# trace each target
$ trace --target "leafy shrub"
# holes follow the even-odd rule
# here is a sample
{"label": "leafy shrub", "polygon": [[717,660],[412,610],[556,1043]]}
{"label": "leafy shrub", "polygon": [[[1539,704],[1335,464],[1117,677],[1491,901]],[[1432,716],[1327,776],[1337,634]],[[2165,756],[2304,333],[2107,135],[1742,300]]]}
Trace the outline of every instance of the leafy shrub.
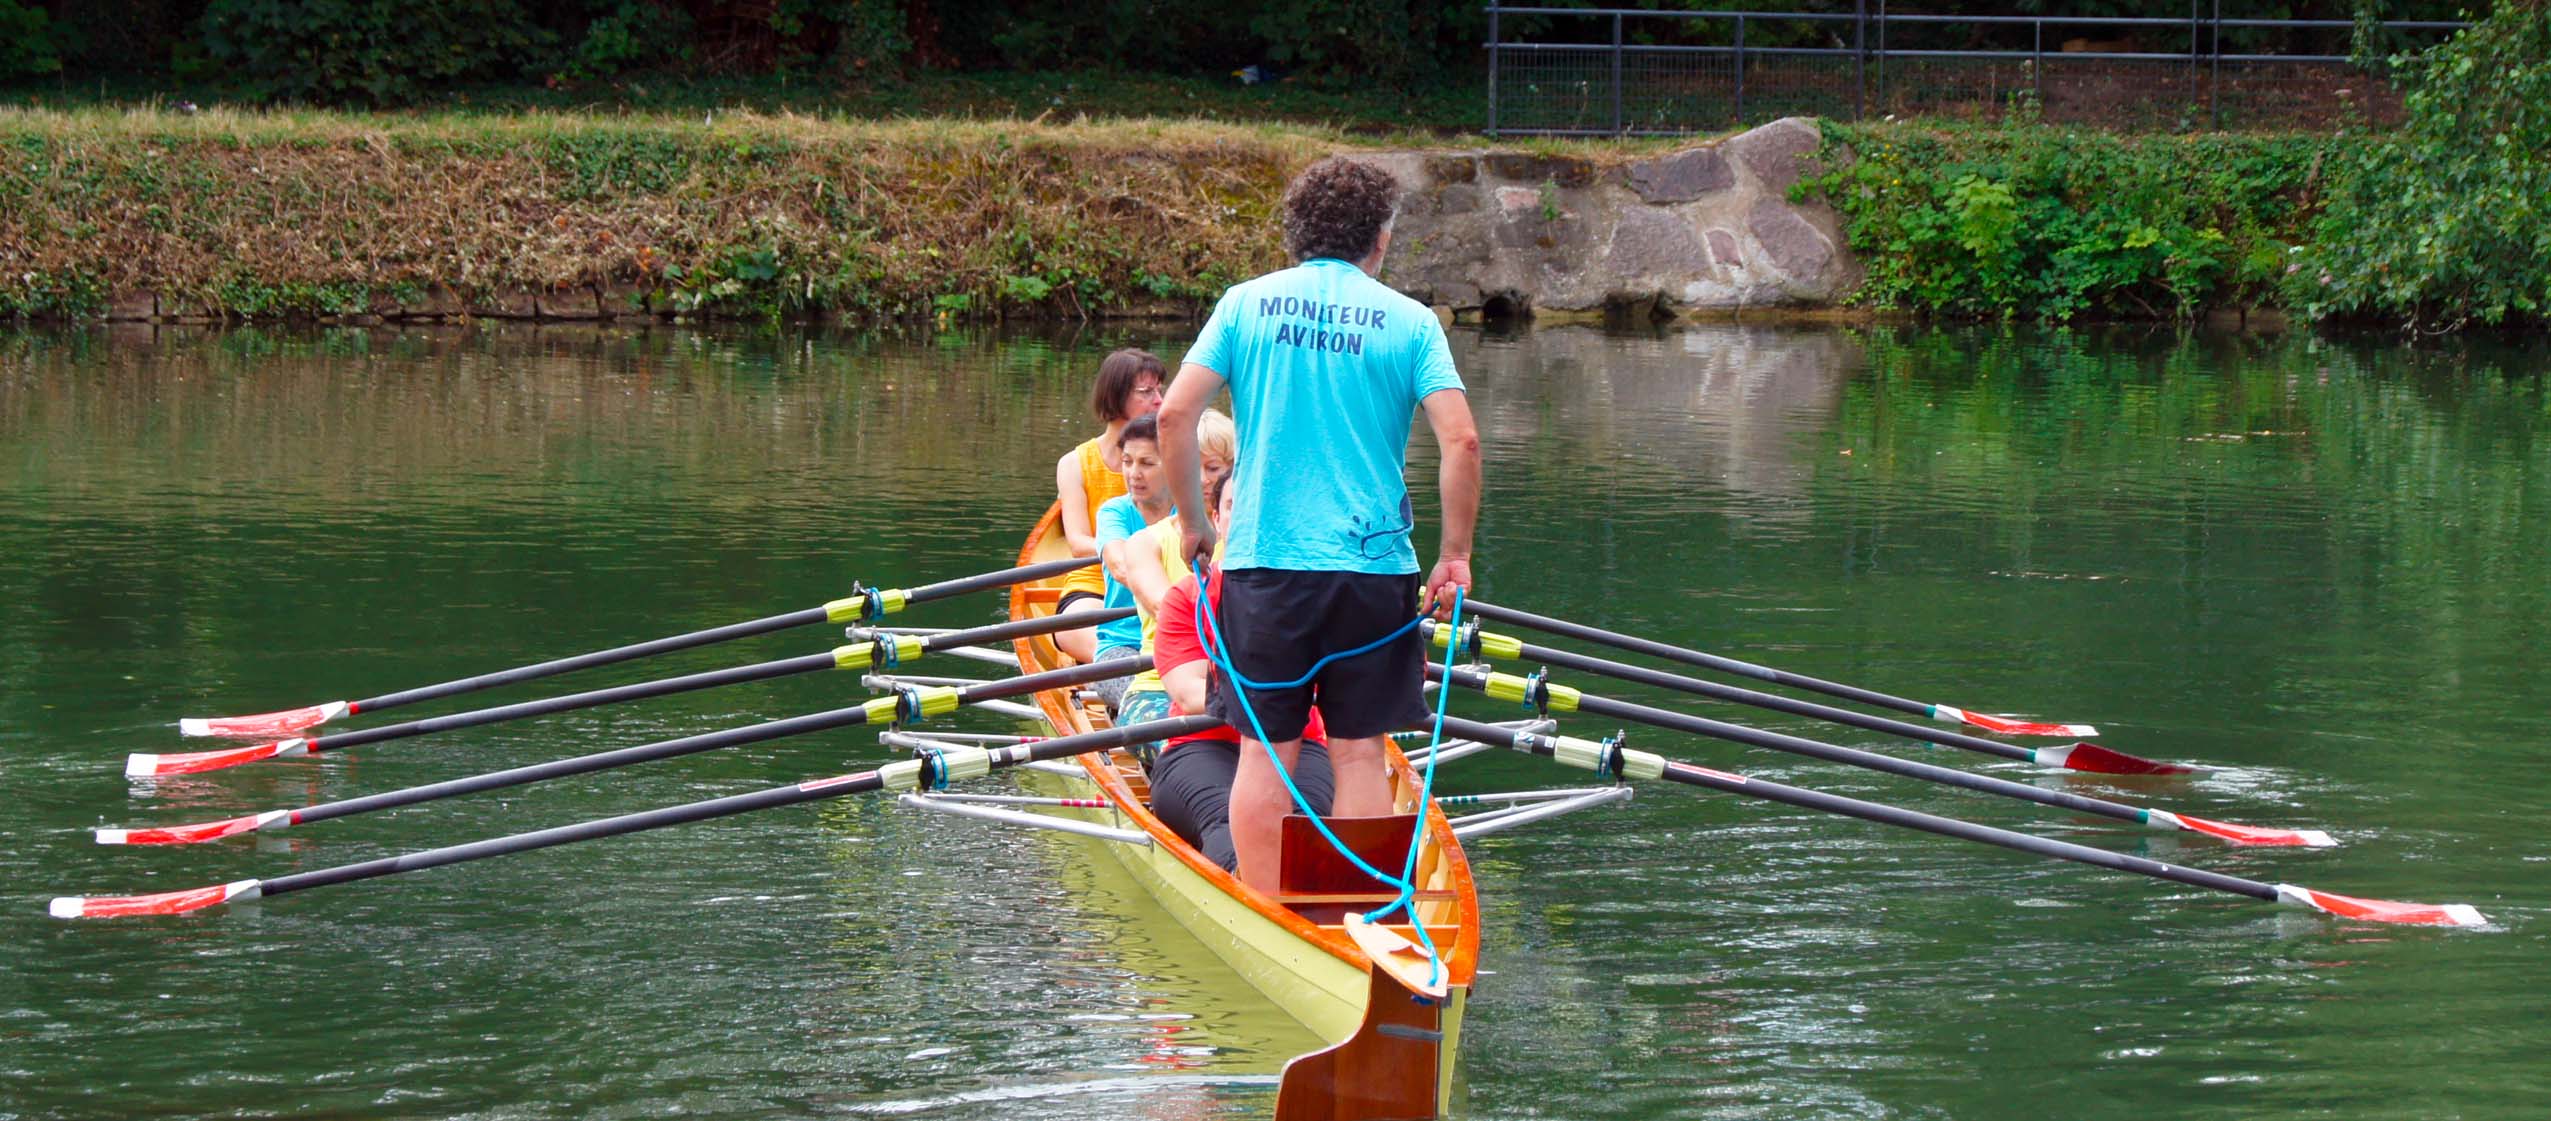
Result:
{"label": "leafy shrub", "polygon": [[658,69],[693,60],[691,36],[694,25],[688,11],[659,0],[615,0],[602,6],[564,61],[556,77],[571,81],[596,79],[637,70]]}
{"label": "leafy shrub", "polygon": [[0,79],[47,74],[61,70],[61,62],[53,41],[47,12],[40,6],[24,6],[16,0],[0,0]]}
{"label": "leafy shrub", "polygon": [[2325,142],[2304,138],[2124,137],[2033,127],[1933,131],[1904,126],[1851,126],[1826,123],[1827,151],[1850,150],[1856,158],[1799,185],[1798,197],[1823,197],[1843,216],[1847,239],[1868,270],[1858,300],[1876,306],[1961,315],[2063,319],[2087,313],[2161,317],[2189,315],[2205,304],[2252,299],[2273,289],[2307,181]]}
{"label": "leafy shrub", "polygon": [[455,81],[516,73],[549,46],[552,37],[514,0],[453,0],[413,4],[382,0],[213,0],[201,21],[205,52],[239,80],[267,97],[335,103],[399,104],[414,100],[433,87]]}
{"label": "leafy shrub", "polygon": [[2399,133],[2363,148],[2338,165],[2337,182],[2290,279],[2295,302],[2313,316],[2368,314],[2402,318],[2417,326],[2455,326],[2474,318],[2486,323],[2551,317],[2551,5],[2509,0],[2487,19],[2423,54],[2393,57],[2390,64],[2405,89],[2406,124]]}

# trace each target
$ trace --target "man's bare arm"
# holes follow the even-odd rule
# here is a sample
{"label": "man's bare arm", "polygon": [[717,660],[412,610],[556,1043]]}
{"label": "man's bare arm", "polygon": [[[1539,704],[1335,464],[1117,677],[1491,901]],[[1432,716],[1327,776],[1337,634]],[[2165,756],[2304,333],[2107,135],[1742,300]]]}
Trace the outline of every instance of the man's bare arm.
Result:
{"label": "man's bare arm", "polygon": [[1464,391],[1445,388],[1427,396],[1421,404],[1438,443],[1440,456],[1439,483],[1443,521],[1437,562],[1428,577],[1425,594],[1428,609],[1447,609],[1454,587],[1461,587],[1466,593],[1472,582],[1470,566],[1482,481],[1481,451],[1475,424]]}
{"label": "man's bare arm", "polygon": [[1212,369],[1193,363],[1183,363],[1164,399],[1158,415],[1161,448],[1175,504],[1181,512],[1182,555],[1191,561],[1211,549],[1216,535],[1204,510],[1200,453],[1197,436],[1198,422],[1215,395],[1223,389],[1224,379]]}

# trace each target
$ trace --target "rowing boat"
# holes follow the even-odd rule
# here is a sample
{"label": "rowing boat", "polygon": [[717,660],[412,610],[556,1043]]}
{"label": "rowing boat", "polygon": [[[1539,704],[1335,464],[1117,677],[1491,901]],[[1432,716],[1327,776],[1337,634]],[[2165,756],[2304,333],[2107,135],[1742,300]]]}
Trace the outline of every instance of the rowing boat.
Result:
{"label": "rowing boat", "polygon": [[[1476,970],[1479,914],[1473,878],[1459,842],[1440,807],[1418,807],[1422,778],[1395,746],[1386,751],[1399,818],[1331,819],[1332,829],[1378,868],[1398,868],[1411,827],[1424,830],[1415,911],[1441,956],[1441,974],[1412,947],[1416,932],[1406,922],[1363,925],[1348,916],[1387,904],[1396,894],[1340,863],[1303,818],[1286,822],[1283,881],[1274,895],[1251,889],[1181,839],[1147,808],[1148,784],[1134,755],[1122,750],[1081,756],[1054,769],[1072,794],[1103,805],[1062,810],[1130,838],[1104,846],[1137,883],[1204,946],[1331,1047],[1288,1062],[1278,1093],[1279,1121],[1435,1116],[1449,1097],[1464,1007]],[[1107,727],[1106,708],[1086,691],[1055,689],[1036,694],[1037,708],[1057,736]],[[1022,564],[1069,556],[1057,509],[1050,508],[1031,531],[1020,554]],[[1051,615],[1063,590],[1057,579],[1013,588],[1012,619]],[[1044,635],[1014,642],[1021,671],[1032,673],[1074,664]]]}

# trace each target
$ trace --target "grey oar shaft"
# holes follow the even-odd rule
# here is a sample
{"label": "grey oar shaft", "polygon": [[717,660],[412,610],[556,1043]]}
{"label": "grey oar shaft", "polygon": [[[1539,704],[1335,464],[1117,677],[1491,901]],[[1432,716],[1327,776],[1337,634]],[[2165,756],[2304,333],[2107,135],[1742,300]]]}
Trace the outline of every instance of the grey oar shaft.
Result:
{"label": "grey oar shaft", "polygon": [[[312,806],[293,812],[294,825],[512,786],[868,722],[868,707],[856,706],[753,725],[552,761]],[[959,691],[961,705],[1069,686],[1140,671],[1149,665],[1148,657],[1072,667],[978,684]]]}
{"label": "grey oar shaft", "polygon": [[[406,704],[489,688],[826,621],[831,617],[827,607],[817,607],[526,665],[395,692],[352,703],[354,712],[374,712]],[[1097,563],[1096,557],[1071,557],[924,585],[904,592],[904,603],[911,604],[1046,578]]]}
{"label": "grey oar shaft", "polygon": [[[574,824],[263,880],[258,893],[269,896],[691,822],[881,789],[885,784],[882,770],[872,770],[834,780],[816,781]],[[1102,750],[1137,742],[1206,730],[1219,723],[1209,717],[1193,716],[1115,728],[992,751],[993,769]]]}
{"label": "grey oar shaft", "polygon": [[[1680,783],[1903,827],[2274,902],[2280,898],[2275,885],[2081,845],[1666,760],[1661,778]],[[1457,718],[1446,718],[1445,731],[1482,742],[1501,743],[1544,756],[1554,755],[1555,738]]]}
{"label": "grey oar shaft", "polygon": [[1465,603],[1465,610],[1489,618],[1520,624],[1555,635],[1593,642],[1686,664],[1749,677],[1927,717],[1931,715],[1932,705],[1730,658],[1715,655],[1528,612],[1473,600]]}
{"label": "grey oar shaft", "polygon": [[1534,644],[1522,644],[1520,657],[1527,661],[1603,675],[1617,679],[1810,718],[2028,762],[2035,762],[2035,753],[2029,749],[1888,718],[1827,706]]}
{"label": "grey oar shaft", "polygon": [[[1924,763],[1597,696],[1580,694],[1575,701],[1575,711],[1623,718],[1654,726],[1837,762],[1928,781],[2141,824],[2147,820],[2147,812],[2141,808]],[[1468,688],[1484,689],[1487,677],[1475,671],[1455,669],[1454,682]],[[1429,665],[1429,674],[1441,673],[1440,667]]]}

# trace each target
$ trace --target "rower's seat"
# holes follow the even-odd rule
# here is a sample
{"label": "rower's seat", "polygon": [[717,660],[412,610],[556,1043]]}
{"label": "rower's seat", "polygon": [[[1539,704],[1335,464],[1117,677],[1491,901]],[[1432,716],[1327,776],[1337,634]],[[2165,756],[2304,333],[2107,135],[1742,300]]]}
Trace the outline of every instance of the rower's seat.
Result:
{"label": "rower's seat", "polygon": [[[1323,837],[1311,818],[1292,813],[1282,820],[1280,839],[1279,889],[1272,898],[1315,923],[1340,922],[1348,910],[1369,910],[1397,899],[1398,892],[1355,866]],[[1325,817],[1329,829],[1370,866],[1396,874],[1403,867],[1420,818],[1415,813],[1371,817]],[[1419,900],[1451,899],[1451,892],[1421,890],[1415,894]]]}

